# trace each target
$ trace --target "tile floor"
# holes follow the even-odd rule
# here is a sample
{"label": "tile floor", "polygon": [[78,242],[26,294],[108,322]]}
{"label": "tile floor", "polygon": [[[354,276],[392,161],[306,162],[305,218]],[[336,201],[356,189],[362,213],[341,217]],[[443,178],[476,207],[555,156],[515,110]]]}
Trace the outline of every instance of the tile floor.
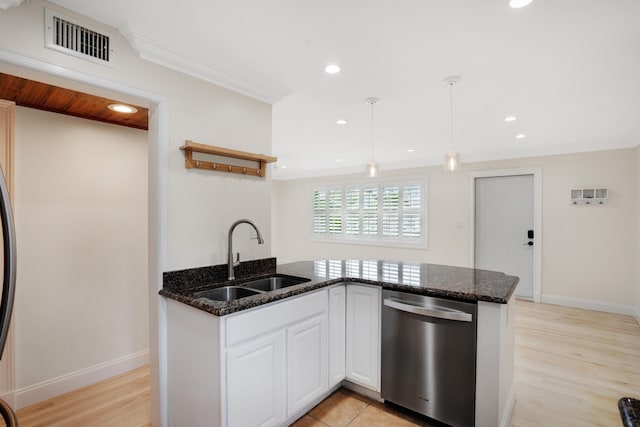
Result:
{"label": "tile floor", "polygon": [[294,427],[408,427],[415,426],[434,427],[434,424],[429,424],[425,420],[419,419],[415,416],[398,411],[346,389],[341,388],[315,407],[291,426]]}

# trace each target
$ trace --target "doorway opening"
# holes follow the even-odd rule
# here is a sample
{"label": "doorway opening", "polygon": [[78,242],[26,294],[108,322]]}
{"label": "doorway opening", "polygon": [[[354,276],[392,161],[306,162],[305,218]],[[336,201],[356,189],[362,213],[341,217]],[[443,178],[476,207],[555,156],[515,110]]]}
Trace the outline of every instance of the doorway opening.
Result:
{"label": "doorway opening", "polygon": [[92,121],[30,108],[17,107],[16,114],[14,214],[17,240],[18,281],[15,307],[16,407],[20,409],[57,395],[148,363],[148,339],[149,329],[147,287],[148,263],[147,167],[148,137],[146,131]]}
{"label": "doorway opening", "polygon": [[165,264],[167,247],[166,246],[167,212],[168,162],[164,161],[169,157],[169,99],[157,94],[91,75],[4,50],[0,50],[0,59],[5,71],[46,82],[54,83],[63,80],[67,87],[80,90],[100,96],[104,95],[122,97],[129,102],[149,108],[148,157],[148,287],[147,291],[149,315],[149,359],[151,370],[151,425],[166,425],[166,359],[166,328],[165,317],[166,305],[158,293],[162,286],[162,268]]}

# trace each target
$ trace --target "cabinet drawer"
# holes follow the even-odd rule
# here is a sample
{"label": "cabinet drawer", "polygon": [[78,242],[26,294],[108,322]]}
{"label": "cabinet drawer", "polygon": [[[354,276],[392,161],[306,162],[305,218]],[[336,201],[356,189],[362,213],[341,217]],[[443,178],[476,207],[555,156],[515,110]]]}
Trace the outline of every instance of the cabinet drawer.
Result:
{"label": "cabinet drawer", "polygon": [[230,316],[226,321],[226,347],[230,347],[271,331],[327,311],[328,300],[327,289],[309,294],[260,307],[248,312]]}

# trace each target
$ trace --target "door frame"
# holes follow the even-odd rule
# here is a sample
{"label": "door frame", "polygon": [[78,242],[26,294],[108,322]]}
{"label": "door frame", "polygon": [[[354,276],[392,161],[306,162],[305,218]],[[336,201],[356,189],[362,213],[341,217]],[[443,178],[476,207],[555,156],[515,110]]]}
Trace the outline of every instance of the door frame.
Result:
{"label": "door frame", "polygon": [[[0,136],[0,150],[4,151],[5,162],[3,169],[11,203],[12,209],[15,209],[14,196],[14,158],[15,136],[15,112],[16,106],[15,102],[0,99],[0,109],[4,111],[6,135]],[[0,397],[8,403],[11,407],[15,409],[15,344],[14,336],[15,324],[15,315],[12,315],[8,332],[7,339],[4,351],[4,374],[6,381],[7,390],[0,388]]]}
{"label": "door frame", "polygon": [[533,206],[533,216],[534,222],[533,226],[536,234],[533,250],[533,301],[539,303],[541,299],[542,241],[542,167],[525,167],[521,168],[477,171],[470,171],[470,193],[471,197],[470,208],[470,231],[469,266],[475,268],[475,204],[476,197],[475,190],[475,180],[478,178],[499,177],[523,175],[533,175],[533,191],[534,195]]}
{"label": "door frame", "polygon": [[[166,302],[157,292],[162,289],[162,273],[165,269],[167,257],[169,156],[170,152],[170,99],[163,95],[68,68],[43,60],[0,49],[0,61],[23,69],[62,78],[71,83],[77,83],[131,97],[149,108],[148,151],[148,263],[149,354],[151,387],[150,411],[152,425],[162,427],[168,425],[167,400],[167,356]],[[13,398],[15,402],[15,389]]]}

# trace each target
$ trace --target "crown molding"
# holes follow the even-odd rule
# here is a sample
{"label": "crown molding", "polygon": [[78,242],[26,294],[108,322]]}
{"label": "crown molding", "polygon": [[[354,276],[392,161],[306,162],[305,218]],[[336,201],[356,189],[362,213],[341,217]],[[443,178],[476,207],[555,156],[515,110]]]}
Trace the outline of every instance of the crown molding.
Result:
{"label": "crown molding", "polygon": [[11,7],[17,6],[25,2],[27,0],[0,0],[0,9],[6,10],[7,9]]}
{"label": "crown molding", "polygon": [[118,30],[128,41],[141,58],[183,73],[265,102],[273,104],[291,93],[291,90],[274,84],[260,84],[232,73],[206,59],[206,55],[183,43],[171,40],[161,35],[148,30],[132,22],[128,22]]}

